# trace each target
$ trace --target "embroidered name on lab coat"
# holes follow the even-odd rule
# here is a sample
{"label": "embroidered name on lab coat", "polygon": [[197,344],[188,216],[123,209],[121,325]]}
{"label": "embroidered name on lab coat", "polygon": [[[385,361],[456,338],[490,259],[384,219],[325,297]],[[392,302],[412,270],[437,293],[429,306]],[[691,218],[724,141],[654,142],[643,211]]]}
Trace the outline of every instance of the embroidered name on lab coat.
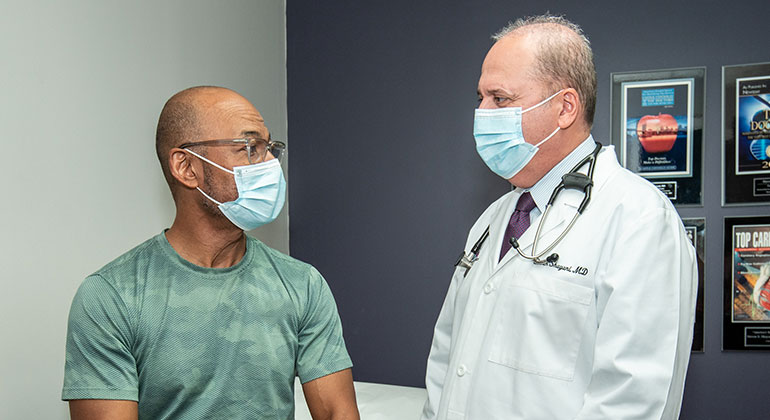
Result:
{"label": "embroidered name on lab coat", "polygon": [[589,269],[585,267],[579,266],[573,268],[572,266],[564,266],[559,264],[555,262],[541,261],[534,261],[534,265],[538,265],[553,268],[558,270],[556,271],[564,271],[584,276],[587,276],[589,272]]}

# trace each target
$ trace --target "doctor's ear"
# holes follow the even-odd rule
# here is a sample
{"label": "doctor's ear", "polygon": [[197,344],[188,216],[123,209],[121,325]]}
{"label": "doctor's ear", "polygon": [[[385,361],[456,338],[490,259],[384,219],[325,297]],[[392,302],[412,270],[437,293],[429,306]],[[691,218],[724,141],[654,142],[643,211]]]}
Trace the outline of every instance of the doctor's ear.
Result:
{"label": "doctor's ear", "polygon": [[189,188],[193,189],[199,186],[199,182],[196,175],[196,171],[200,173],[202,168],[196,168],[194,160],[190,154],[186,153],[183,149],[178,148],[174,148],[169,151],[169,169],[171,176],[177,180],[181,184]]}
{"label": "doctor's ear", "polygon": [[581,105],[579,96],[577,92],[574,88],[565,88],[562,97],[562,108],[559,115],[558,123],[560,128],[564,129],[568,128],[574,124],[578,117],[578,115],[581,111]]}

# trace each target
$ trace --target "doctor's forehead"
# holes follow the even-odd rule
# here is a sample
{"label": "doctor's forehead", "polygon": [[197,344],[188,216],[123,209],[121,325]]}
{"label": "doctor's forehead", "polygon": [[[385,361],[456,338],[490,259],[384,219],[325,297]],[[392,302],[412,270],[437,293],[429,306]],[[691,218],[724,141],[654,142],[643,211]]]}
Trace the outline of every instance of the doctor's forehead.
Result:
{"label": "doctor's forehead", "polygon": [[502,93],[521,95],[534,88],[533,84],[537,84],[533,74],[535,67],[535,46],[529,36],[510,35],[496,42],[490,49],[484,60],[478,86],[478,91],[483,94]]}

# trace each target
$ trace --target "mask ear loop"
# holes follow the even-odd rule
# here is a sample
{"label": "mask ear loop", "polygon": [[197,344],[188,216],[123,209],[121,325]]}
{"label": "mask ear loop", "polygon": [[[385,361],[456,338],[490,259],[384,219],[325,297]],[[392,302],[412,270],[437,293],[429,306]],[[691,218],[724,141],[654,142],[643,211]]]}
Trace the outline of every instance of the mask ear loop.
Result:
{"label": "mask ear loop", "polygon": [[[542,101],[541,102],[522,111],[524,113],[540,106],[546,103],[552,99],[560,93],[564,91],[563,88],[552,95]],[[535,147],[539,147],[556,134],[561,128],[557,126],[557,127],[552,133],[535,145]]]}
{"label": "mask ear loop", "polygon": [[556,134],[560,129],[561,128],[557,126],[557,128],[549,135],[541,141],[535,145],[535,147],[539,147],[540,146]]}
{"label": "mask ear loop", "polygon": [[[234,172],[225,168],[218,164],[200,155],[195,152],[188,149],[183,149],[186,151],[206,162],[222,170],[234,175]],[[219,206],[223,204],[216,200],[203,191],[199,186],[195,188],[208,199]]]}
{"label": "mask ear loop", "polygon": [[564,89],[561,89],[552,95],[537,104],[530,107],[524,110],[522,110],[522,114],[536,108],[546,103],[552,99],[560,93],[564,91]]}
{"label": "mask ear loop", "polygon": [[214,199],[203,191],[200,187],[196,187],[196,189],[208,199],[219,206],[223,205],[222,204],[222,203]]}
{"label": "mask ear loop", "polygon": [[187,149],[183,149],[186,151],[190,153],[204,161],[220,169],[233,175],[235,174],[234,171],[228,169],[204,157],[191,150]]}

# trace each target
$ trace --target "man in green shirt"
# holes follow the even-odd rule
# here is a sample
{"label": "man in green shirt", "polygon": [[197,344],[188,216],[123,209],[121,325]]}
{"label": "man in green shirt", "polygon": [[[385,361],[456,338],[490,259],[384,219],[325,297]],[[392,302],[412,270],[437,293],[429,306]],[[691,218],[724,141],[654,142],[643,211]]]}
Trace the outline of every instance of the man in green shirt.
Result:
{"label": "man in green shirt", "polygon": [[284,204],[285,183],[278,159],[285,146],[272,140],[261,116],[251,103],[234,91],[216,87],[195,87],[180,92],[168,100],[159,118],[156,142],[158,156],[178,211],[172,226],[98,270],[84,281],[73,300],[69,318],[63,399],[69,401],[72,419],[294,419],[293,379],[299,375],[310,412],[315,419],[358,419],[351,369],[334,300],[324,278],[312,267],[268,247],[243,232],[274,220]]}

